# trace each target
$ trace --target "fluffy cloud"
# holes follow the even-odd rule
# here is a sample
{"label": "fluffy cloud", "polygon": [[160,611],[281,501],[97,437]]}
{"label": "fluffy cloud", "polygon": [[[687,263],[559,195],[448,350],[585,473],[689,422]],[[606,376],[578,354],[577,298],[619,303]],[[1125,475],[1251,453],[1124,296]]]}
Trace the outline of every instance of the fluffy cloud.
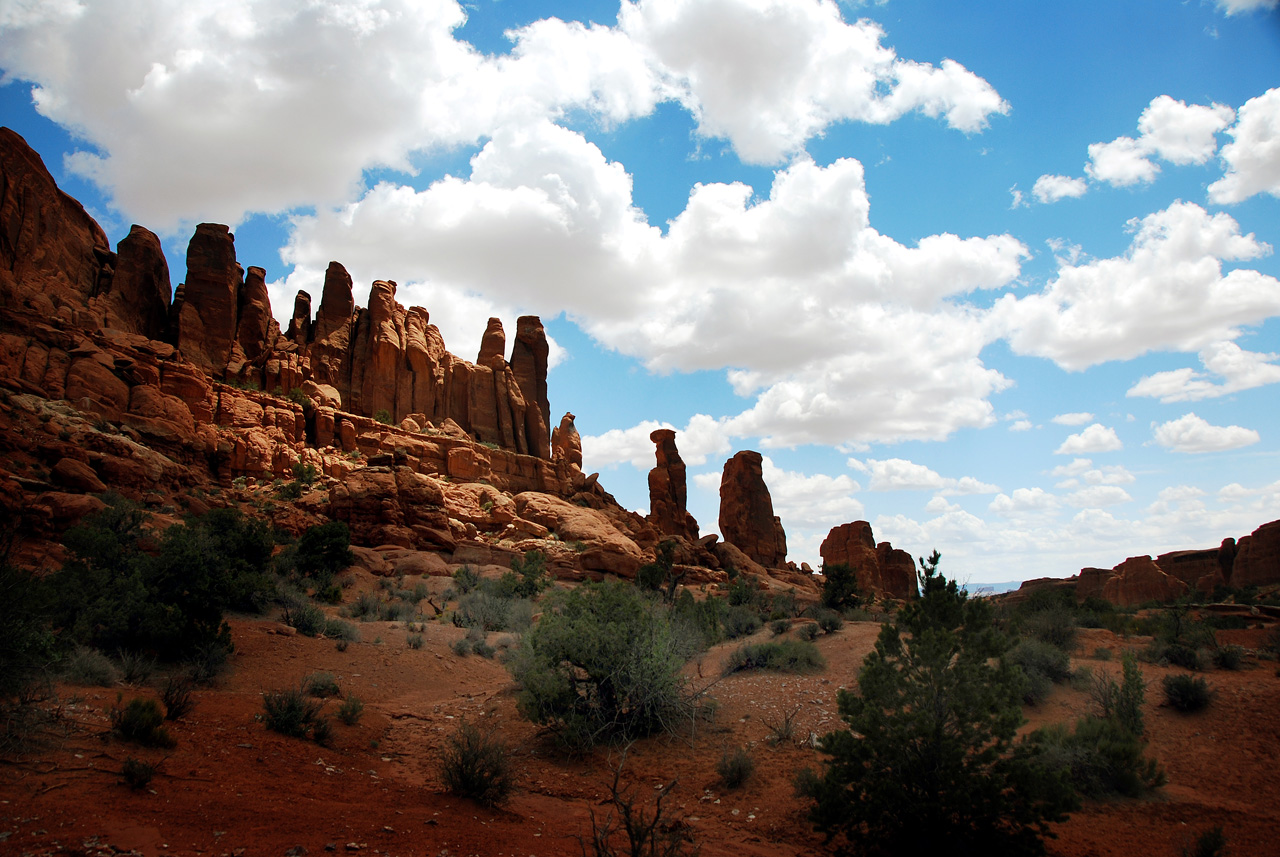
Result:
{"label": "fluffy cloud", "polygon": [[[726,138],[745,159],[773,163],[799,150],[807,139],[837,121],[887,122],[916,110],[970,133],[1009,108],[987,82],[948,59],[938,67],[905,60],[880,43],[884,33],[870,22],[843,23],[835,5],[814,0],[647,0],[622,6],[616,29],[547,19],[512,32],[511,54],[487,57],[453,35],[466,16],[454,0],[371,0],[357,4],[246,0],[215,6],[154,0],[143,14],[108,3],[26,4],[0,18],[0,63],[12,77],[33,82],[39,111],[83,137],[90,147],[70,157],[69,168],[102,186],[126,216],[167,232],[196,219],[237,223],[249,212],[271,213],[340,202],[359,190],[364,170],[383,167],[412,173],[414,154],[481,142],[505,128],[521,128],[581,111],[610,123],[649,114],[660,101],[679,100],[697,117],[701,134]],[[192,104],[200,105],[199,121],[190,121]]]}
{"label": "fluffy cloud", "polygon": [[1237,426],[1214,426],[1192,412],[1178,419],[1158,425],[1153,425],[1153,435],[1156,443],[1176,452],[1199,453],[1225,451],[1250,445],[1259,441],[1261,437],[1257,431]]}
{"label": "fluffy cloud", "polygon": [[[600,435],[582,437],[583,457],[588,470],[612,467],[625,462],[646,473],[656,465],[655,448],[649,434],[660,428],[675,429],[672,425],[655,421],[646,421],[627,429],[612,429]],[[706,415],[698,414],[693,416],[683,430],[677,430],[676,443],[683,461],[690,466],[703,466],[711,456],[726,456],[731,446],[722,422]],[[718,482],[719,476],[712,473],[712,477]]]}
{"label": "fluffy cloud", "polygon": [[1081,508],[1097,508],[1129,502],[1133,499],[1124,489],[1117,486],[1102,485],[1081,488],[1066,495],[1064,500],[1071,505]]}
{"label": "fluffy cloud", "polygon": [[[750,187],[738,184],[698,185],[664,237],[632,203],[630,176],[578,133],[542,122],[496,134],[473,159],[470,178],[445,178],[420,191],[382,183],[353,204],[296,218],[285,256],[296,268],[279,292],[318,288],[328,259],[341,258],[358,282],[398,272],[402,301],[422,303],[426,295],[452,290],[549,316],[565,311],[602,344],[641,358],[653,370],[725,369],[738,394],[757,397],[755,404],[725,427],[733,434],[766,438],[766,445],[944,437],[960,427],[988,426],[995,420],[988,397],[1010,383],[978,357],[992,336],[981,314],[959,301],[973,290],[1001,288],[1017,276],[1026,248],[1008,235],[965,239],[946,234],[925,237],[910,248],[872,229],[861,163],[846,158],[822,168],[804,159],[777,173],[768,199],[752,201]],[[447,302],[423,304],[442,320],[451,312]],[[780,325],[778,307],[795,309]]]}
{"label": "fluffy cloud", "polygon": [[988,506],[991,511],[1003,517],[1020,517],[1030,515],[1041,515],[1057,511],[1062,506],[1058,498],[1038,487],[1016,489],[1009,495],[1002,493],[996,496]]}
{"label": "fluffy cloud", "polygon": [[1074,412],[1056,415],[1051,418],[1051,422],[1061,425],[1072,426],[1082,425],[1091,421],[1094,417],[1094,413],[1084,412]]}
{"label": "fluffy cloud", "polygon": [[620,7],[619,27],[646,52],[698,121],[700,134],[728,139],[744,161],[772,164],[799,150],[807,139],[835,121],[850,120],[885,123],[917,110],[968,133],[982,129],[991,114],[1008,113],[1009,107],[986,81],[949,59],[937,67],[898,58],[893,50],[882,45],[883,31],[870,20],[845,24],[835,3],[780,0],[645,0]]}
{"label": "fluffy cloud", "polygon": [[1192,351],[1238,337],[1242,325],[1255,324],[1280,312],[1280,281],[1247,268],[1223,273],[1222,262],[1257,258],[1271,252],[1271,248],[1250,235],[1241,235],[1237,222],[1224,212],[1211,215],[1194,203],[1175,202],[1172,206],[1129,224],[1136,235],[1124,256],[1064,266],[1042,292],[1021,298],[1006,294],[997,301],[993,318],[1017,352],[1048,357],[1064,368],[1076,370],[1109,360],[1128,359],[1158,348]]}
{"label": "fluffy cloud", "polygon": [[1127,391],[1126,396],[1159,398],[1161,402],[1194,401],[1218,397],[1272,383],[1280,383],[1280,366],[1275,363],[1280,354],[1244,351],[1234,342],[1214,343],[1199,354],[1202,365],[1213,375],[1222,379],[1222,383],[1215,383],[1209,375],[1187,368],[1156,373],[1143,378]]}
{"label": "fluffy cloud", "polygon": [[1077,198],[1086,194],[1087,186],[1083,179],[1059,175],[1046,174],[1039,177],[1035,183],[1032,191],[1037,200],[1042,203],[1052,203],[1065,198]]}
{"label": "fluffy cloud", "polygon": [[1221,157],[1227,168],[1223,178],[1209,186],[1210,200],[1218,204],[1228,204],[1242,201],[1258,193],[1265,193],[1280,197],[1280,88],[1275,88],[1246,102],[1240,109],[1236,124],[1226,132],[1234,139],[1222,147]]}
{"label": "fluffy cloud", "polygon": [[1234,111],[1226,105],[1189,105],[1164,94],[1152,100],[1140,116],[1138,124],[1140,135],[1137,139],[1123,136],[1107,143],[1094,143],[1087,148],[1090,160],[1085,169],[1091,178],[1118,186],[1125,186],[1154,180],[1161,168],[1152,159],[1157,157],[1171,163],[1181,165],[1206,163],[1217,149],[1216,135],[1228,126],[1235,117]]}
{"label": "fluffy cloud", "polygon": [[954,495],[995,493],[999,490],[997,486],[984,483],[972,477],[953,478],[942,476],[927,466],[897,458],[882,460],[869,459],[864,463],[853,458],[848,462],[851,467],[871,475],[869,490],[876,491],[920,490],[934,491],[943,496]]}
{"label": "fluffy cloud", "polygon": [[1113,427],[1105,427],[1098,423],[1094,423],[1079,433],[1071,435],[1055,450],[1055,454],[1075,454],[1114,451],[1124,448]]}
{"label": "fluffy cloud", "polygon": [[1032,429],[1034,426],[1032,422],[1026,419],[1019,419],[1010,424],[1009,431],[1016,432],[1026,431]]}

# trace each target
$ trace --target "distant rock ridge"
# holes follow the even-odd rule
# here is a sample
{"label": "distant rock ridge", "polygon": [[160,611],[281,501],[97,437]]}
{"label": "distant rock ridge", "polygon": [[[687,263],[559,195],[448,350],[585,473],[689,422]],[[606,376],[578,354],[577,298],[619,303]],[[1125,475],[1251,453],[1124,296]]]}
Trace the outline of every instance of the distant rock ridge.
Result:
{"label": "distant rock ridge", "polygon": [[1104,599],[1120,606],[1133,606],[1151,602],[1169,602],[1195,591],[1208,596],[1220,587],[1239,588],[1280,584],[1280,520],[1264,524],[1240,539],[1226,538],[1218,548],[1174,551],[1153,558],[1149,555],[1131,557],[1111,569],[1083,568],[1078,575],[1064,579],[1041,579],[1026,581],[1012,597],[1016,600],[1027,597],[1036,590],[1050,587],[1071,589],[1079,602],[1092,597]]}

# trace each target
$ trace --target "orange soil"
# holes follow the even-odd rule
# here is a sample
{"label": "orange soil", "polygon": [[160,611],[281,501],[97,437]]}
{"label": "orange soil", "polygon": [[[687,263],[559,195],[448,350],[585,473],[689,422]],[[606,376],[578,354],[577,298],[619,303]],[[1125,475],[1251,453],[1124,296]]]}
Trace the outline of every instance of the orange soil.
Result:
{"label": "orange soil", "polygon": [[[286,635],[274,621],[239,617],[231,622],[237,651],[215,688],[198,691],[195,711],[170,727],[178,743],[174,750],[148,750],[108,738],[107,712],[117,699],[115,689],[62,687],[76,729],[16,764],[0,765],[0,854],[283,855],[368,852],[389,855],[553,855],[582,853],[577,837],[608,810],[609,753],[568,760],[516,712],[509,675],[498,662],[451,652],[462,630],[429,621],[421,650],[410,649],[403,623],[363,623],[363,641],[340,653],[332,641]],[[822,839],[811,831],[790,783],[798,768],[819,765],[822,756],[803,743],[774,748],[768,726],[796,708],[797,739],[837,727],[835,698],[838,687],[854,685],[858,667],[879,631],[873,623],[853,623],[817,642],[829,665],[817,675],[739,674],[715,682],[718,715],[691,741],[655,737],[632,746],[623,778],[646,803],[664,783],[679,778],[665,808],[685,821],[688,833],[706,856],[822,854]],[[1232,854],[1280,855],[1280,736],[1280,681],[1274,663],[1248,658],[1245,670],[1209,674],[1217,696],[1205,712],[1185,716],[1159,705],[1162,668],[1146,665],[1149,750],[1166,769],[1171,783],[1152,799],[1089,803],[1058,828],[1049,852],[1056,855],[1172,855],[1214,824],[1223,825]],[[463,718],[495,728],[508,744],[518,787],[508,804],[493,811],[443,793],[436,766],[445,740]],[[367,705],[363,719],[353,728],[335,721],[332,747],[276,735],[257,720],[263,690],[295,686],[312,671],[327,671]],[[1061,685],[1039,709],[1028,709],[1029,726],[1072,720],[1090,709],[1087,693]],[[714,770],[725,747],[748,746],[757,764],[754,776],[739,790],[725,790]],[[1084,631],[1076,665],[1118,673],[1118,661],[1089,658],[1099,647],[1140,646],[1104,631]],[[120,781],[120,766],[129,755],[159,763],[148,791],[133,792]],[[689,668],[696,685],[711,684],[732,644],[726,644]],[[1261,631],[1232,632],[1242,643],[1258,645]],[[125,688],[125,699],[155,691]],[[427,582],[438,592],[448,582],[436,578]]]}

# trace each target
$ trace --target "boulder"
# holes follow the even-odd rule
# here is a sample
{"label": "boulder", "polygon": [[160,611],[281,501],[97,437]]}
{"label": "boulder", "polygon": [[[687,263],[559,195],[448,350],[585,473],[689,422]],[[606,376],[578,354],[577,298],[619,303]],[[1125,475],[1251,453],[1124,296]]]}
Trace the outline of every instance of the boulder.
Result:
{"label": "boulder", "polygon": [[679,453],[675,440],[676,432],[668,429],[658,429],[649,434],[656,447],[656,466],[648,474],[650,501],[649,523],[661,534],[667,536],[678,536],[695,543],[699,536],[698,522],[686,510],[687,496],[686,467]]}
{"label": "boulder", "polygon": [[572,413],[566,413],[558,426],[552,433],[551,443],[553,460],[563,460],[571,467],[580,470],[583,462],[581,440],[574,423],[575,418]]}
{"label": "boulder", "polygon": [[887,541],[877,544],[870,523],[865,521],[855,521],[832,528],[819,548],[825,566],[844,564],[854,570],[859,587],[863,592],[880,594],[901,600],[915,597],[917,593],[916,565],[910,554],[894,548]]}
{"label": "boulder", "polygon": [[523,492],[514,497],[517,515],[522,519],[541,525],[565,542],[581,542],[583,547],[579,557],[583,569],[616,575],[623,578],[633,578],[640,565],[644,562],[644,555],[636,543],[618,530],[607,515],[600,511],[579,506],[554,496],[535,492]]}
{"label": "boulder", "polygon": [[80,461],[64,457],[55,464],[51,471],[51,479],[57,485],[76,491],[86,493],[101,493],[107,490],[107,486],[98,477],[91,467]]}
{"label": "boulder", "polygon": [[757,451],[742,451],[730,458],[724,466],[720,491],[719,526],[723,539],[734,544],[745,554],[766,568],[780,568],[786,565],[786,538],[780,519],[774,515],[770,494],[763,480],[762,457]]}

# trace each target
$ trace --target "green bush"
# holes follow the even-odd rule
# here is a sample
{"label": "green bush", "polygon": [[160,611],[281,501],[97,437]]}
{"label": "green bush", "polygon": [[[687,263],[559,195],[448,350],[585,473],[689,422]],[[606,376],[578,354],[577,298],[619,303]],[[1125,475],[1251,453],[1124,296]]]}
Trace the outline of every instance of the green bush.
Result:
{"label": "green bush", "polygon": [[121,674],[125,683],[132,685],[144,684],[149,680],[155,668],[156,662],[154,658],[144,653],[131,652],[126,650],[119,650],[116,659],[119,664]]}
{"label": "green bush", "polygon": [[287,397],[290,401],[306,409],[312,408],[312,402],[305,392],[299,387],[295,387],[288,391]]}
{"label": "green bush", "polygon": [[165,709],[165,716],[167,720],[176,721],[181,719],[193,709],[195,704],[193,697],[195,682],[188,676],[170,676],[161,689],[161,700]]}
{"label": "green bush", "polygon": [[326,630],[328,620],[322,608],[301,598],[287,600],[284,606],[282,618],[285,623],[305,636],[312,637],[317,636]]}
{"label": "green bush", "polygon": [[738,671],[761,669],[782,672],[801,673],[818,671],[825,667],[825,662],[814,643],[795,639],[744,645],[731,653],[724,668],[725,676]]}
{"label": "green bush", "polygon": [[457,627],[477,627],[487,631],[499,631],[512,628],[516,601],[484,590],[475,590],[462,597],[452,619]]}
{"label": "green bush", "polygon": [[335,676],[328,672],[316,672],[310,674],[303,679],[303,689],[311,696],[323,699],[340,695],[341,691]]}
{"label": "green bush", "polygon": [[270,691],[263,694],[264,713],[262,718],[266,726],[271,730],[290,737],[305,738],[319,721],[323,703],[311,698],[300,688]]}
{"label": "green bush", "polygon": [[169,748],[174,747],[176,743],[164,725],[165,716],[157,702],[153,699],[133,698],[123,710],[118,706],[119,696],[117,705],[111,709],[109,717],[113,733],[124,740],[148,746]]}
{"label": "green bush", "polygon": [[1030,739],[1040,749],[1042,762],[1049,770],[1064,773],[1079,793],[1096,798],[1117,795],[1136,798],[1165,784],[1166,778],[1156,761],[1144,757],[1140,738],[1114,719],[1088,716],[1080,719],[1072,731],[1059,724],[1037,730]]}
{"label": "green bush", "polygon": [[1240,645],[1227,645],[1214,650],[1213,657],[1214,665],[1225,670],[1238,670],[1243,662],[1244,650]]}
{"label": "green bush", "polygon": [[1208,706],[1214,693],[1203,678],[1179,674],[1165,676],[1162,681],[1162,685],[1167,703],[1180,712],[1188,713],[1200,710]]}
{"label": "green bush", "polygon": [[386,409],[378,409],[373,415],[373,419],[377,422],[388,425],[392,424],[393,417],[390,411]]}
{"label": "green bush", "polygon": [[803,625],[796,630],[796,636],[805,641],[812,641],[816,639],[821,629],[817,623],[810,622]]}
{"label": "green bush", "polygon": [[476,574],[469,566],[463,565],[454,572],[453,577],[454,585],[458,592],[464,595],[472,590],[479,584],[480,578]]}
{"label": "green bush", "polygon": [[140,791],[147,788],[152,781],[155,771],[155,766],[142,760],[129,756],[122,765],[121,776],[127,786],[136,791]]}
{"label": "green bush", "polygon": [[1014,645],[1005,655],[1005,659],[1022,670],[1027,679],[1027,688],[1024,694],[1024,701],[1032,705],[1038,705],[1047,697],[1053,684],[1061,683],[1070,679],[1072,674],[1068,655],[1060,649],[1036,638],[1025,638]]}
{"label": "green bush", "polygon": [[723,617],[723,634],[728,639],[735,639],[753,634],[762,627],[762,622],[757,612],[753,609],[744,605],[733,605],[728,608]]}
{"label": "green bush", "polygon": [[772,620],[769,624],[770,631],[775,636],[780,636],[786,633],[790,630],[791,624],[790,619],[780,618]]}
{"label": "green bush", "polygon": [[55,638],[50,625],[51,593],[33,570],[19,567],[10,560],[18,536],[19,524],[0,510],[0,630],[0,706],[0,721],[15,723],[19,721],[15,707],[24,706],[33,690],[38,687],[48,673],[56,658]]}
{"label": "green bush", "polygon": [[833,609],[824,609],[817,611],[816,617],[819,628],[826,634],[832,634],[841,629],[845,623],[840,613]]}
{"label": "green bush", "polygon": [[284,574],[309,582],[318,592],[331,586],[335,575],[355,562],[355,557],[350,548],[350,533],[346,523],[341,521],[330,521],[323,524],[313,526],[304,531],[292,549],[281,554],[280,565]]}
{"label": "green bush", "polygon": [[821,566],[824,579],[821,596],[821,604],[826,608],[835,612],[857,608],[861,605],[861,598],[855,569],[847,564],[839,563]]}
{"label": "green bush", "polygon": [[1102,718],[1115,721],[1137,738],[1144,734],[1144,721],[1143,706],[1145,699],[1146,682],[1134,656],[1126,651],[1122,656],[1122,681],[1118,682],[1103,673],[1093,676],[1090,692]]}
{"label": "green bush", "polygon": [[52,578],[50,590],[55,593],[54,620],[70,640],[102,649],[152,652],[171,659],[183,659],[209,643],[230,650],[230,633],[222,615],[229,610],[262,610],[274,595],[275,587],[267,571],[274,545],[269,526],[232,509],[215,509],[201,517],[167,529],[155,539],[144,534],[145,514],[135,505],[108,495],[109,506],[67,531],[62,538],[72,557]]}
{"label": "green bush", "polygon": [[320,474],[315,464],[299,461],[294,464],[292,469],[295,481],[302,485],[310,485],[314,484]]}
{"label": "green bush", "polygon": [[416,650],[422,649],[424,644],[424,637],[420,634],[412,634],[408,636],[406,641],[409,648]]}
{"label": "green bush", "polygon": [[608,582],[557,592],[539,621],[527,634],[508,665],[520,687],[517,703],[522,715],[555,731],[565,747],[578,751],[609,738],[629,739],[657,731],[673,732],[692,721],[693,703],[686,695],[681,668],[684,661],[667,616],[630,583]]}
{"label": "green bush", "polygon": [[513,786],[513,780],[509,764],[509,755],[505,744],[492,733],[486,733],[467,721],[463,721],[456,732],[449,737],[440,765],[440,772],[447,791],[455,795],[471,799],[485,806],[496,806],[506,801]]}
{"label": "green bush", "polygon": [[737,747],[732,750],[726,749],[717,763],[716,770],[725,786],[730,789],[735,789],[743,786],[755,771],[755,762],[747,750],[742,747]]}
{"label": "green bush", "polygon": [[338,719],[348,726],[353,726],[358,723],[363,713],[364,707],[363,703],[358,697],[349,694],[344,699],[337,712]]}
{"label": "green bush", "polygon": [[325,637],[343,642],[358,642],[361,638],[361,633],[359,627],[349,622],[334,618],[326,618],[323,629],[323,633]]}
{"label": "green bush", "polygon": [[108,657],[95,649],[81,647],[76,650],[67,661],[64,674],[69,682],[82,686],[112,687],[119,681],[119,672]]}
{"label": "green bush", "polygon": [[972,598],[937,572],[938,552],[923,563],[918,579],[921,595],[897,611],[894,624],[883,623],[877,643],[858,675],[859,694],[843,691],[838,694],[839,713],[849,727],[822,736],[819,747],[831,758],[822,775],[810,773],[797,781],[800,792],[814,801],[809,816],[821,830],[860,852],[895,854],[987,854],[1042,853],[1049,823],[1060,821],[1076,803],[1065,774],[1047,769],[1035,744],[1015,738],[1022,721],[1022,676],[1002,657],[1009,643],[993,626],[988,602]]}

